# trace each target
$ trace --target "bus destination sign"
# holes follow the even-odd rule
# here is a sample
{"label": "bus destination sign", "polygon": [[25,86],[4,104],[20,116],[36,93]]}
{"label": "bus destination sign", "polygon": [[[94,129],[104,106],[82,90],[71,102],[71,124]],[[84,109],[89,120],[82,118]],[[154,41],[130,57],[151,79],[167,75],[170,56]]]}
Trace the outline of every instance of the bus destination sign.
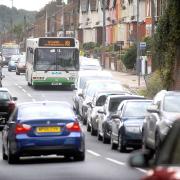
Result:
{"label": "bus destination sign", "polygon": [[39,41],[39,46],[46,47],[75,47],[75,40],[72,38],[40,38]]}

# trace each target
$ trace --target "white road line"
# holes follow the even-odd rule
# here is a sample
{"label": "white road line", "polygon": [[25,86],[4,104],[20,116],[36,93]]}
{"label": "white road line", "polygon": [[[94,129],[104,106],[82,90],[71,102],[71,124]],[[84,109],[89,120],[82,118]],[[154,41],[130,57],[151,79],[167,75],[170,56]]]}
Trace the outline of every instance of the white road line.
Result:
{"label": "white road line", "polygon": [[126,164],[123,162],[118,161],[110,158],[106,158],[106,160],[110,161],[116,164],[125,166]]}
{"label": "white road line", "polygon": [[26,92],[26,90],[24,89],[21,90],[24,92]]}
{"label": "white road line", "polygon": [[32,97],[31,94],[27,93],[28,96],[31,97]]}
{"label": "white road line", "polygon": [[23,88],[21,86],[17,86],[21,89]]}
{"label": "white road line", "polygon": [[98,157],[101,156],[101,155],[91,150],[87,150],[87,152],[93,155]]}
{"label": "white road line", "polygon": [[17,85],[19,84],[15,83],[16,86],[19,86]]}
{"label": "white road line", "polygon": [[139,168],[135,168],[138,170],[144,173],[147,173],[147,170],[146,170]]}

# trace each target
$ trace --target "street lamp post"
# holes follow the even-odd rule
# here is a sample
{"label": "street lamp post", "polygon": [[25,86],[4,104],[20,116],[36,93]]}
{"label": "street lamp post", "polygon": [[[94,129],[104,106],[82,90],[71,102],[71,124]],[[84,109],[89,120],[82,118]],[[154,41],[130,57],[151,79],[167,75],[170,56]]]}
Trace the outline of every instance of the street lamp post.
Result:
{"label": "street lamp post", "polygon": [[62,4],[61,5],[57,5],[55,6],[60,7],[60,13],[62,11],[61,15],[62,13],[62,22],[63,36],[67,35],[66,34],[65,31],[65,27],[64,22],[65,24],[64,17],[64,0],[62,0]]}
{"label": "street lamp post", "polygon": [[140,63],[141,63],[140,60],[140,54],[139,39],[139,0],[137,0],[137,26],[136,27],[137,35],[136,39],[137,51],[136,66],[136,70],[138,75],[138,86],[140,86],[140,74],[141,70],[140,66],[141,68]]}

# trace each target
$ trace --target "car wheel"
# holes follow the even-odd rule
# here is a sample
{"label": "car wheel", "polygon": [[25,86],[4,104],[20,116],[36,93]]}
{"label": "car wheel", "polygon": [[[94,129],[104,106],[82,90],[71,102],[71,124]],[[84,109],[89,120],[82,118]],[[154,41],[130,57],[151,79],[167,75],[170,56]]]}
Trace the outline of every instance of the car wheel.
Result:
{"label": "car wheel", "polygon": [[91,128],[88,122],[87,125],[87,131],[90,132],[91,130]]}
{"label": "car wheel", "polygon": [[112,135],[110,141],[111,145],[111,149],[114,150],[118,149],[117,148],[117,143],[116,145],[113,141]]}
{"label": "car wheel", "polygon": [[16,71],[16,75],[20,75],[20,73]]}
{"label": "car wheel", "polygon": [[156,132],[155,139],[155,152],[156,154],[159,150],[159,146],[160,148],[161,142],[160,137],[158,132]]}
{"label": "car wheel", "polygon": [[8,68],[8,71],[11,72],[11,69]]}
{"label": "car wheel", "polygon": [[11,164],[17,163],[19,159],[19,156],[13,154],[12,155],[11,150],[8,142],[8,163]]}
{"label": "car wheel", "polygon": [[106,132],[103,132],[102,140],[104,144],[110,143],[109,139],[106,137]]}
{"label": "car wheel", "polygon": [[83,151],[84,152],[80,152],[75,155],[74,156],[74,160],[77,161],[84,161],[85,159],[85,152]]}
{"label": "car wheel", "polygon": [[100,132],[101,131],[97,130],[97,137],[100,142],[102,139],[102,135],[101,137]]}
{"label": "car wheel", "polygon": [[121,133],[119,133],[118,138],[118,150],[121,152],[125,152],[126,150],[126,146],[123,142],[123,137]]}
{"label": "car wheel", "polygon": [[93,136],[97,135],[97,132],[94,128],[92,124],[91,129],[91,135]]}
{"label": "car wheel", "polygon": [[2,145],[2,156],[3,160],[8,160],[8,157],[5,153],[4,145]]}

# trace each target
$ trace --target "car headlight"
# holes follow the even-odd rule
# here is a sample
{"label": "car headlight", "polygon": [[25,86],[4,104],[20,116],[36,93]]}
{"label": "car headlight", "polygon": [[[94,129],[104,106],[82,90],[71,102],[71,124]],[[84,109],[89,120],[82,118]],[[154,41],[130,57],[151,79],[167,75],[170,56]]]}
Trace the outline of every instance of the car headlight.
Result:
{"label": "car headlight", "polygon": [[140,131],[140,127],[138,126],[126,126],[125,128],[126,132],[137,133],[141,132]]}

